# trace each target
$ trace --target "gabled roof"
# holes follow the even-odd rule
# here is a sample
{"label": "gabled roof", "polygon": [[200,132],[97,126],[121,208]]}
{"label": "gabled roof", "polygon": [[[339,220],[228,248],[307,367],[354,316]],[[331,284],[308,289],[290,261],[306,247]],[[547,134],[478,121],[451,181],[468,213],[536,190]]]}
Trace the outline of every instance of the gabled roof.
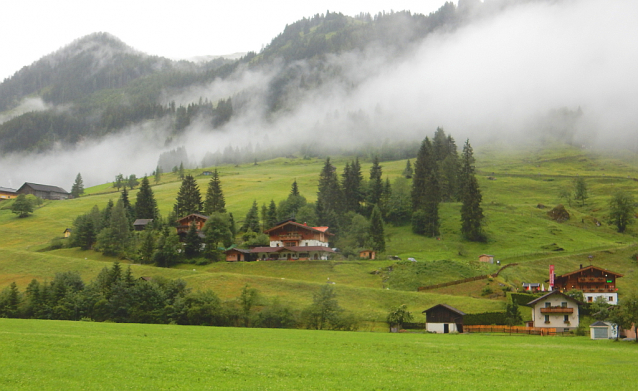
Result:
{"label": "gabled roof", "polygon": [[232,248],[228,248],[230,249],[225,250],[225,253],[228,253],[234,251],[241,253],[248,254],[252,252],[251,249],[242,249],[234,247]]}
{"label": "gabled roof", "polygon": [[579,269],[573,272],[568,273],[558,276],[557,277],[557,278],[562,277],[566,277],[582,272],[586,270],[599,270],[603,272],[608,274],[612,274],[619,277],[621,277],[624,275],[614,272],[598,267],[591,265],[590,266]]}
{"label": "gabled roof", "polygon": [[133,224],[134,226],[141,225],[146,225],[153,221],[153,219],[136,219]]}
{"label": "gabled roof", "polygon": [[12,193],[16,193],[18,191],[15,189],[0,187],[0,192]]}
{"label": "gabled roof", "polygon": [[195,213],[188,215],[184,217],[177,219],[177,222],[179,222],[183,220],[187,219],[194,216],[205,220],[208,220],[209,217],[201,214]]}
{"label": "gabled roof", "polygon": [[557,290],[550,292],[526,304],[526,306],[532,306],[541,301],[552,295],[560,295],[572,301],[577,303],[579,305],[583,305],[584,303],[569,296]]}
{"label": "gabled roof", "polygon": [[460,315],[466,315],[465,313],[457,309],[446,304],[438,304],[428,309],[423,311],[422,313],[426,313],[438,307],[442,307]]}
{"label": "gabled roof", "polygon": [[610,322],[596,321],[596,322],[590,325],[589,327],[608,327],[612,325]]}
{"label": "gabled roof", "polygon": [[307,230],[324,233],[328,235],[335,235],[328,232],[326,231],[330,228],[328,227],[310,227],[306,225],[297,223],[293,220],[287,220],[263,232],[268,233],[272,231],[280,228],[287,225],[293,225]]}
{"label": "gabled roof", "polygon": [[51,192],[69,194],[67,191],[57,186],[45,185],[38,184],[25,182],[18,190],[18,192],[27,186],[37,191]]}

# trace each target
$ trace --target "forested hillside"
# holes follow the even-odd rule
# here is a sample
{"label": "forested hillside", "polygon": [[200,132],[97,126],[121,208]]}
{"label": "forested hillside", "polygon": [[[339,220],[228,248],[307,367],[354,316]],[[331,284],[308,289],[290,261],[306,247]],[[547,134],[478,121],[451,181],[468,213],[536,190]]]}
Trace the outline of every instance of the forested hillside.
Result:
{"label": "forested hillside", "polygon": [[[162,122],[156,126],[159,136],[170,139],[196,121],[206,131],[220,128],[232,118],[255,114],[269,120],[279,112],[291,111],[301,101],[328,84],[335,83],[346,88],[354,88],[359,82],[344,65],[329,60],[331,55],[373,51],[389,58],[410,54],[412,44],[437,31],[448,31],[479,16],[519,1],[501,1],[485,4],[468,0],[459,2],[459,6],[447,3],[430,15],[413,14],[408,11],[350,16],[330,11],[291,23],[259,53],[250,53],[238,60],[216,59],[205,63],[179,62],[139,52],[107,33],[95,33],[82,38],[20,70],[0,84],[0,113],[5,122],[0,125],[0,151],[44,151],[55,145],[73,145],[81,141],[119,132],[133,125],[146,121]],[[270,75],[262,82],[236,85],[221,91],[208,90],[210,83],[227,80],[231,83],[242,77],[247,70]],[[168,127],[168,134],[159,131]]]}

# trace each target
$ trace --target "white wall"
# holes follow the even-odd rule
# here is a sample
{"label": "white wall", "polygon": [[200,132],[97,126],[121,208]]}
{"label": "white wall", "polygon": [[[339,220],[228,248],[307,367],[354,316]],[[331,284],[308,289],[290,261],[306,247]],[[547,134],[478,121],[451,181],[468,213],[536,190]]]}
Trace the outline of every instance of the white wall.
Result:
{"label": "white wall", "polygon": [[[426,323],[426,330],[427,332],[438,333],[444,333],[444,327],[445,323]],[[449,333],[458,332],[457,328],[455,323],[447,323],[449,328]]]}

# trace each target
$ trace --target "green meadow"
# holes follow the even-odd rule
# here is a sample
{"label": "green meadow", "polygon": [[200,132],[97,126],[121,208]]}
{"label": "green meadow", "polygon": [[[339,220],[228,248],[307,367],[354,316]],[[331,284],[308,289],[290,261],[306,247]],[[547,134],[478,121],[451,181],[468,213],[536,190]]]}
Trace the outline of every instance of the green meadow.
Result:
{"label": "green meadow", "polygon": [[[548,279],[548,265],[554,264],[558,274],[572,271],[581,264],[594,264],[624,274],[618,282],[621,294],[637,285],[635,236],[638,228],[632,227],[620,235],[608,221],[608,202],[613,193],[620,189],[635,193],[638,183],[638,159],[627,153],[604,154],[562,145],[514,150],[506,146],[477,148],[475,154],[479,181],[483,195],[487,243],[464,242],[460,235],[460,203],[441,203],[440,212],[442,233],[440,238],[426,238],[413,234],[409,226],[386,226],[386,252],[376,261],[342,260],[288,262],[218,263],[202,266],[186,264],[168,270],[146,265],[131,265],[134,275],[184,279],[192,289],[212,289],[224,300],[234,300],[246,283],[259,290],[266,301],[276,297],[298,309],[309,304],[315,291],[327,281],[334,282],[340,305],[370,322],[382,322],[389,307],[405,303],[411,311],[418,313],[437,303],[446,303],[467,312],[500,311],[505,305],[504,288],[517,289],[522,282],[542,282]],[[22,290],[32,279],[51,280],[57,272],[75,270],[87,281],[93,279],[101,269],[116,260],[94,252],[68,248],[51,251],[43,251],[71,225],[76,216],[87,212],[95,205],[103,209],[109,199],[116,200],[120,195],[109,183],[87,189],[87,194],[77,199],[61,201],[45,201],[29,218],[19,219],[9,210],[12,201],[0,201],[0,289],[15,281]],[[239,225],[254,200],[260,205],[287,198],[292,180],[297,180],[300,193],[310,201],[316,200],[318,176],[325,159],[288,157],[252,164],[218,167],[228,209]],[[500,266],[477,263],[480,254],[491,254],[503,264],[516,263],[495,279],[420,293],[413,286],[435,284],[472,276],[496,272]],[[173,206],[180,183],[175,174],[167,173],[152,188],[162,214],[166,216]],[[560,190],[570,190],[576,176],[585,177],[589,192],[586,205],[559,198]],[[391,255],[416,258],[423,273],[410,273],[409,266],[401,273],[395,273],[397,261],[387,259]],[[406,164],[405,160],[382,162],[383,172],[391,181],[400,176]],[[564,203],[571,216],[570,220],[560,224],[549,219],[547,212],[558,203]],[[194,175],[203,194],[210,179],[202,174],[203,169],[186,171]],[[331,160],[340,173],[351,158],[337,157]],[[481,291],[487,283],[496,294],[481,297]],[[372,162],[362,158],[362,171],[366,177]],[[135,200],[137,189],[130,191],[130,199]]]}
{"label": "green meadow", "polygon": [[634,366],[638,358],[638,350],[632,342],[591,341],[586,337],[547,337],[499,334],[463,334],[459,335],[366,333],[296,330],[231,328],[0,319],[0,389],[12,390],[106,390],[121,389],[154,390],[189,389],[262,390],[541,390],[556,386],[567,390],[590,389],[633,390],[638,379]]}

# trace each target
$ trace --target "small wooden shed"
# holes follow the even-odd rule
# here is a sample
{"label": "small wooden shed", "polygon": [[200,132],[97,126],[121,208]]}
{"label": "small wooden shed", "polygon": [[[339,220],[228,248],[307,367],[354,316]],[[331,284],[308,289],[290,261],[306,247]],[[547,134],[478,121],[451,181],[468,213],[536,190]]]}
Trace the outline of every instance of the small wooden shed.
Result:
{"label": "small wooden shed", "polygon": [[361,250],[359,253],[359,258],[362,259],[368,259],[372,260],[376,259],[376,251],[368,249],[364,250]]}
{"label": "small wooden shed", "polygon": [[479,256],[479,262],[492,263],[494,263],[494,256],[492,255],[483,254]]}
{"label": "small wooden shed", "polygon": [[69,238],[71,235],[71,230],[70,228],[66,228],[63,233],[64,238]]}
{"label": "small wooden shed", "polygon": [[463,320],[465,313],[455,308],[445,304],[438,304],[422,312],[426,315],[426,331],[433,333],[451,333],[456,332],[463,333]]}

